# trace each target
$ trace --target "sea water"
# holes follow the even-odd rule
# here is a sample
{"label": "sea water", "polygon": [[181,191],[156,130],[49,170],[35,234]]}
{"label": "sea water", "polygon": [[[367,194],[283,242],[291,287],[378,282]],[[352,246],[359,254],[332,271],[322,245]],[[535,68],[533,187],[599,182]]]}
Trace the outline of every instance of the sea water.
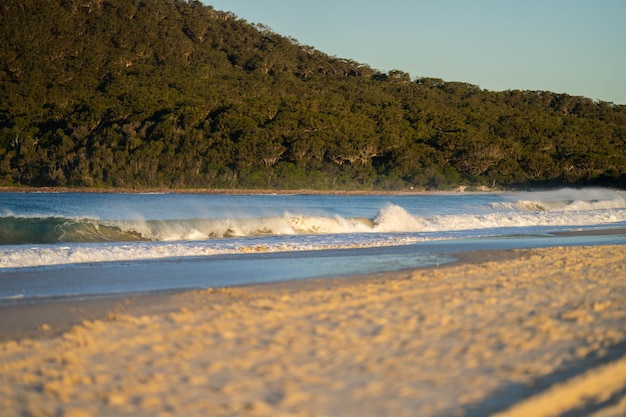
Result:
{"label": "sea water", "polygon": [[[17,193],[0,193],[0,301],[46,297],[212,287],[296,279],[384,272],[450,262],[459,251],[580,244],[626,243],[626,193],[610,189],[590,188],[508,193],[447,193],[396,195],[365,195],[261,194],[239,195],[203,194]],[[586,232],[572,237],[567,232]]]}

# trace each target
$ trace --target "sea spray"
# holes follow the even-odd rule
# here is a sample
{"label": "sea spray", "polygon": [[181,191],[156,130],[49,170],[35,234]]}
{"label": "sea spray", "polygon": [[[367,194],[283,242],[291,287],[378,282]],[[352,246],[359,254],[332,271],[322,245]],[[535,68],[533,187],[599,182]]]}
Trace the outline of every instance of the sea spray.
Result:
{"label": "sea spray", "polygon": [[383,208],[374,220],[375,225],[374,229],[379,232],[415,232],[424,231],[425,227],[425,222],[417,216],[409,214],[405,209],[399,206],[391,204],[389,204]]}
{"label": "sea spray", "polygon": [[361,248],[412,244],[418,242],[491,236],[534,234],[540,235],[558,231],[586,228],[620,228],[626,226],[626,193],[609,190],[565,190],[543,192],[473,194],[469,193],[395,196],[388,195],[348,196],[303,195],[277,196],[180,195],[50,194],[22,194],[0,193],[0,262],[0,269],[88,262],[107,262],[208,256],[255,252],[258,247],[267,252],[316,251],[332,249]]}

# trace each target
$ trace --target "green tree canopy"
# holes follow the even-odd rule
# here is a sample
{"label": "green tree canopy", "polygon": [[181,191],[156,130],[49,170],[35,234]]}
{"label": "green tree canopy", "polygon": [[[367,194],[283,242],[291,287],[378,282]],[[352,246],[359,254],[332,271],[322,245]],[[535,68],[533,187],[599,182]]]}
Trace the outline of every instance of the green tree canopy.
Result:
{"label": "green tree canopy", "polygon": [[195,0],[4,0],[0,6],[0,185],[120,187],[332,188],[373,189],[449,188],[466,185],[526,186],[568,184],[626,186],[626,106],[542,91],[487,92],[474,85],[431,78],[414,78],[399,69],[384,74],[364,64],[331,56],[275,32],[262,24],[251,24],[229,12],[218,11]]}

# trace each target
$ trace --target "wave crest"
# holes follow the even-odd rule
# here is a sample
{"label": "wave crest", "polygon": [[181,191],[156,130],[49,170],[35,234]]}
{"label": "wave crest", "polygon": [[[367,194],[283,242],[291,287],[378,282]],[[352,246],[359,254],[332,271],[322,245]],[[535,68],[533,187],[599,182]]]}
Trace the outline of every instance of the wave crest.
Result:
{"label": "wave crest", "polygon": [[502,202],[492,203],[490,207],[500,210],[508,210],[526,212],[557,212],[602,210],[619,209],[626,208],[626,200],[620,197],[617,197],[609,200],[520,200],[512,202]]}
{"label": "wave crest", "polygon": [[214,239],[271,236],[337,234],[438,232],[488,228],[563,225],[586,225],[603,224],[626,221],[626,202],[623,197],[613,194],[612,198],[590,199],[571,199],[563,195],[546,195],[536,199],[519,198],[513,201],[493,202],[477,211],[457,214],[436,214],[419,216],[410,213],[403,207],[393,204],[385,205],[373,218],[295,214],[285,212],[280,215],[261,217],[206,218],[150,220],[102,220],[93,218],[39,217],[22,217],[11,215],[0,217],[0,245],[147,241],[162,242],[185,241],[198,241]]}
{"label": "wave crest", "polygon": [[371,219],[363,218],[354,218],[295,215],[286,213],[282,216],[255,218],[198,219],[161,220],[125,220],[117,221],[55,217],[0,217],[0,245],[33,244],[117,242],[138,241],[192,241],[222,238],[249,237],[274,235],[278,236],[304,234],[336,234],[372,232],[375,225]]}
{"label": "wave crest", "polygon": [[411,215],[403,208],[397,205],[389,204],[381,210],[374,220],[374,229],[378,232],[418,232],[423,230],[425,226],[424,222],[420,217]]}

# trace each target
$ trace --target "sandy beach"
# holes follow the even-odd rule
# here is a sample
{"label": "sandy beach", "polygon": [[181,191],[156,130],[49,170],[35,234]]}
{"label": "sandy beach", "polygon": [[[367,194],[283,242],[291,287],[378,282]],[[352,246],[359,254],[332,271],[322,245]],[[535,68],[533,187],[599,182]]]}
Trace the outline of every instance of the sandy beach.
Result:
{"label": "sandy beach", "polygon": [[3,416],[480,416],[626,416],[626,257],[623,245],[482,252],[467,255],[459,262],[434,268],[341,279],[328,279],[137,297],[4,307],[0,324],[0,407]]}

